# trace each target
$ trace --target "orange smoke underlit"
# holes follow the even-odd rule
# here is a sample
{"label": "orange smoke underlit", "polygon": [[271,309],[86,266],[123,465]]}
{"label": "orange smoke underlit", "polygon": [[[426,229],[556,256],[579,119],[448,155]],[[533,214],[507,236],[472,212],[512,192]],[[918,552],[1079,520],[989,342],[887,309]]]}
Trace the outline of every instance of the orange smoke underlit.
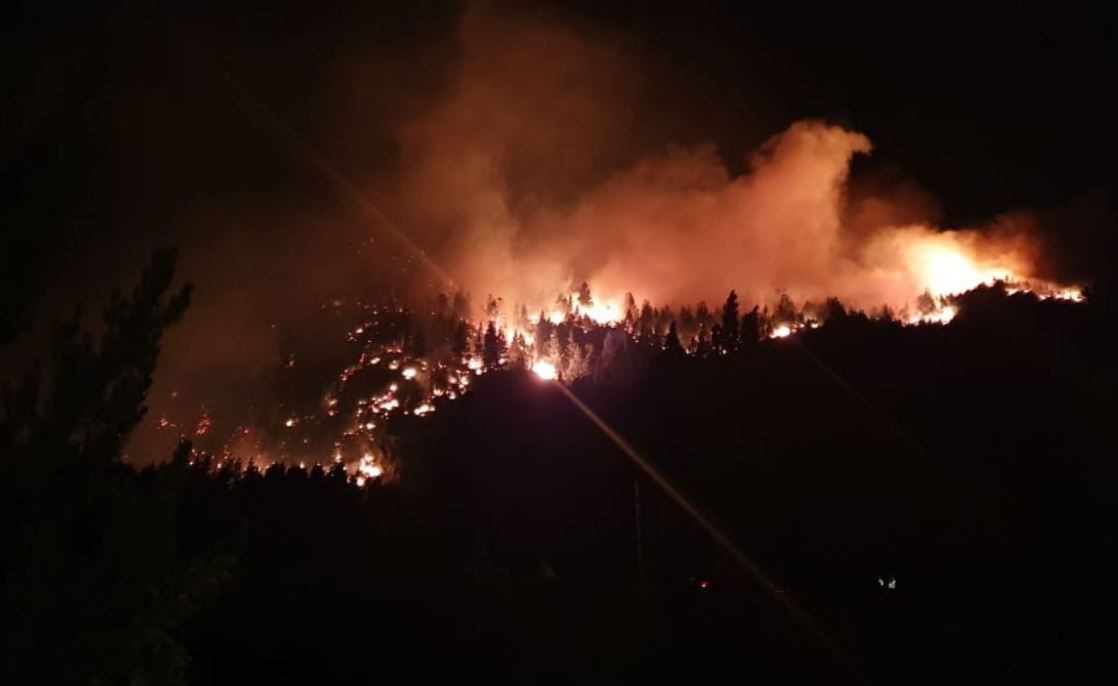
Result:
{"label": "orange smoke underlit", "polygon": [[[527,210],[514,203],[496,151],[489,150],[490,138],[483,138],[471,152],[492,162],[468,177],[434,153],[442,134],[407,139],[414,164],[401,180],[405,187],[422,186],[440,207],[440,219],[450,221],[459,237],[439,256],[464,289],[476,296],[492,294],[558,324],[569,312],[555,308],[556,294],[565,297],[585,282],[594,287],[594,301],[570,308],[598,323],[621,321],[627,294],[664,306],[692,305],[701,300],[717,303],[735,288],[747,304],[772,305],[784,293],[798,304],[835,297],[858,309],[912,310],[920,296],[944,297],[1000,280],[1031,290],[1074,296],[1075,288],[1038,279],[1033,263],[1042,246],[1027,230],[940,229],[928,224],[894,224],[890,217],[913,215],[898,198],[854,195],[847,188],[852,157],[871,151],[865,135],[821,122],[801,120],[764,144],[754,156],[748,173],[732,177],[711,147],[680,149],[639,161],[589,188],[573,201],[551,206],[537,202]],[[853,226],[850,218],[869,202],[879,210],[880,219],[872,225]],[[460,129],[452,111],[432,113],[432,122]],[[410,219],[422,231],[425,213]]]}
{"label": "orange smoke underlit", "polygon": [[[859,190],[849,179],[853,158],[872,152],[868,136],[822,121],[797,121],[762,144],[739,175],[730,170],[713,144],[666,147],[666,139],[634,133],[656,113],[641,111],[641,76],[635,60],[611,42],[544,21],[503,17],[499,10],[477,5],[465,12],[459,32],[458,59],[443,86],[392,129],[401,165],[368,191],[471,300],[474,329],[492,319],[507,342],[519,341],[520,359],[500,360],[532,370],[539,378],[572,380],[568,357],[536,334],[545,325],[580,319],[606,326],[623,322],[634,302],[678,309],[705,301],[714,311],[734,288],[746,312],[754,306],[773,308],[785,296],[803,316],[772,321],[762,336],[784,339],[820,322],[805,315],[833,296],[848,307],[876,314],[885,308],[906,324],[946,324],[957,314],[951,296],[1000,279],[1012,291],[1077,301],[1084,298],[1080,285],[1057,283],[1039,268],[1046,246],[1026,222],[992,222],[990,226],[942,227],[921,203],[900,192]],[[344,439],[365,443],[338,459],[360,483],[393,477],[391,462],[369,452],[390,417],[407,415],[421,421],[444,403],[468,393],[472,379],[491,368],[476,350],[445,363],[406,357],[397,346],[366,350],[340,373],[319,417],[282,415],[280,432],[287,445],[274,459],[314,459],[295,439],[323,418],[342,417],[338,397],[356,373],[375,366],[393,373],[391,384],[362,399]],[[335,262],[355,281],[388,274],[387,283],[414,281],[429,297],[430,275],[401,274],[400,265],[373,251],[374,260],[319,259],[301,271],[317,274],[337,293],[363,284],[343,281]],[[236,361],[222,370],[247,368],[245,360],[269,359],[270,342],[254,346],[215,346],[217,359]],[[270,461],[256,435],[247,430],[228,439],[229,451],[262,466]],[[199,378],[195,348],[185,344],[177,348],[180,378]],[[373,307],[369,321],[349,332],[348,343],[362,342],[379,313]],[[273,307],[273,284],[302,279],[269,279],[265,310]],[[180,425],[165,417],[157,428],[181,435]],[[197,424],[197,436],[217,433],[208,420]],[[500,308],[482,313],[488,295],[501,300]],[[620,325],[609,336],[633,334]]]}

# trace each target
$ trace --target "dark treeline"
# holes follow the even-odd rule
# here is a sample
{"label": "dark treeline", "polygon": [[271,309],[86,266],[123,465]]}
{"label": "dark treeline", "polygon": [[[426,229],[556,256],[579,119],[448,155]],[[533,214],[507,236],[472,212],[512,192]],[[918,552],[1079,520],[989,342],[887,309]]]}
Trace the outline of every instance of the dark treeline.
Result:
{"label": "dark treeline", "polygon": [[[722,677],[761,682],[854,682],[855,676],[629,462],[554,386],[516,368],[480,375],[469,394],[427,418],[401,417],[392,430],[400,481],[356,488],[341,469],[272,467],[263,473],[222,466],[184,445],[163,464],[137,472],[120,460],[120,444],[141,417],[162,331],[184,313],[190,290],[171,294],[173,256],[161,253],[131,295],[113,297],[98,337],[84,335],[76,322],[59,326],[43,370],[7,388],[0,417],[5,541],[3,683],[352,683],[452,675],[495,682],[700,682]],[[618,374],[586,374],[570,387],[720,526],[841,649],[849,661],[878,683],[988,682],[1104,674],[1117,602],[1106,581],[1114,575],[1116,511],[1110,425],[1115,390],[1109,313],[1096,303],[1077,305],[984,287],[959,298],[960,313],[950,326],[903,326],[830,307],[825,325],[782,340],[765,340],[750,315],[711,314],[709,345],[726,351],[681,355],[682,315],[664,321],[654,346],[639,332],[611,351]]]}

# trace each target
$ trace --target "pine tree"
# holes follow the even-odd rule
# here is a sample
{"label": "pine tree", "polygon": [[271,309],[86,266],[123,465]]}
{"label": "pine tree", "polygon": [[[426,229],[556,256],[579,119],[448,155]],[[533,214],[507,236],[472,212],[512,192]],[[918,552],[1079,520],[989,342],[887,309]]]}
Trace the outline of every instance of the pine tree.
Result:
{"label": "pine tree", "polygon": [[485,315],[489,319],[496,319],[500,314],[500,310],[501,300],[490,294],[487,299]]}
{"label": "pine tree", "polygon": [[779,323],[791,325],[797,323],[799,319],[795,306],[793,302],[785,291],[779,298],[774,314],[774,320]]}
{"label": "pine tree", "polygon": [[550,335],[544,343],[542,349],[544,358],[550,361],[558,361],[561,354],[561,348],[554,329],[553,329]]}
{"label": "pine tree", "polygon": [[593,301],[590,289],[587,283],[584,281],[581,285],[578,292],[578,302],[581,308],[587,308],[593,305]]}
{"label": "pine tree", "polygon": [[526,367],[529,360],[529,352],[528,347],[524,338],[519,332],[515,332],[512,340],[509,345],[509,350],[508,357],[510,365],[516,367]]}
{"label": "pine tree", "polygon": [[689,307],[683,306],[680,311],[678,323],[679,325],[679,337],[682,342],[684,340],[689,341],[694,337],[697,327],[697,323],[694,315]]}
{"label": "pine tree", "polygon": [[638,325],[639,337],[642,343],[648,344],[653,340],[654,324],[654,312],[648,300],[645,300],[641,307]]}
{"label": "pine tree", "polygon": [[710,335],[707,329],[707,324],[701,321],[696,335],[694,345],[694,352],[698,357],[703,358],[709,357],[712,351],[712,346],[710,340]]}
{"label": "pine tree", "polygon": [[682,357],[684,352],[679,339],[676,322],[673,320],[670,325],[664,344],[664,353],[669,356],[676,357]]}
{"label": "pine tree", "polygon": [[705,301],[700,301],[696,310],[696,319],[698,324],[704,327],[709,332],[714,324],[714,320],[708,306]]}
{"label": "pine tree", "polygon": [[502,358],[504,358],[507,351],[507,347],[505,343],[504,338],[497,330],[494,322],[490,321],[484,335],[483,344],[483,360],[486,366],[490,368],[495,368],[500,366]]}
{"label": "pine tree", "polygon": [[740,337],[741,347],[748,349],[756,346],[761,338],[761,324],[759,308],[755,305],[751,311],[742,318]]}
{"label": "pine tree", "polygon": [[583,357],[582,348],[573,339],[567,344],[566,351],[564,356],[566,360],[563,377],[569,381],[583,376],[585,372],[583,365]]}
{"label": "pine tree", "polygon": [[735,291],[731,290],[722,309],[721,325],[714,339],[715,346],[725,353],[737,349],[740,338],[740,321],[737,296]]}
{"label": "pine tree", "polygon": [[460,360],[465,356],[469,348],[469,332],[466,323],[460,320],[455,328],[452,342],[451,349],[456,358]]}
{"label": "pine tree", "polygon": [[453,301],[453,308],[452,313],[455,318],[459,319],[463,319],[469,316],[470,312],[469,304],[467,296],[460,290],[455,293]]}
{"label": "pine tree", "polygon": [[426,337],[422,326],[418,326],[408,338],[406,346],[409,355],[416,357],[425,357],[428,351]]}

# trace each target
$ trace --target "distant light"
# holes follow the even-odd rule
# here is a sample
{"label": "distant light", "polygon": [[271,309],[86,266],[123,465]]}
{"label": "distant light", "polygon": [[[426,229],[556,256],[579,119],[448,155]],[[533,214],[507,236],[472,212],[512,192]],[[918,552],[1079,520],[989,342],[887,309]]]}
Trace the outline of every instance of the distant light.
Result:
{"label": "distant light", "polygon": [[773,338],[785,338],[790,336],[792,332],[791,328],[787,325],[782,324],[773,329],[771,336]]}
{"label": "distant light", "polygon": [[412,367],[407,367],[402,372],[402,376],[406,379],[410,380],[415,378],[417,374],[417,370]]}
{"label": "distant light", "polygon": [[554,364],[550,362],[542,360],[540,360],[532,365],[532,370],[540,379],[547,380],[554,380],[558,378],[557,370]]}
{"label": "distant light", "polygon": [[293,418],[290,418],[285,421],[285,426],[289,428],[294,426],[297,422],[297,420]]}

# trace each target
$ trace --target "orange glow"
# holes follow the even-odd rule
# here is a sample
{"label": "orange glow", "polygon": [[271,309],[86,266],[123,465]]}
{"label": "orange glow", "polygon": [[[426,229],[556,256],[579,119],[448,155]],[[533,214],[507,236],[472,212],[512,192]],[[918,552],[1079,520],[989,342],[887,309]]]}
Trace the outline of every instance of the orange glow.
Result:
{"label": "orange glow", "polygon": [[915,315],[908,318],[907,323],[912,324],[928,323],[937,324],[947,324],[957,315],[957,308],[951,305],[946,305],[929,312]]}
{"label": "orange glow", "polygon": [[[597,300],[586,306],[576,305],[576,311],[579,315],[587,317],[597,324],[611,324],[620,322],[624,317],[624,313],[620,305],[614,302],[606,302]],[[577,301],[577,293],[572,296]]]}
{"label": "orange glow", "polygon": [[558,378],[558,373],[554,364],[544,360],[537,360],[532,366],[532,372],[541,379],[546,380],[554,380]]}
{"label": "orange glow", "polygon": [[1015,281],[1015,277],[1011,271],[1003,267],[981,264],[975,259],[967,255],[957,246],[917,242],[909,247],[909,266],[918,279],[918,285],[927,289],[932,295],[939,296],[959,294],[983,284],[991,284],[997,280]]}

